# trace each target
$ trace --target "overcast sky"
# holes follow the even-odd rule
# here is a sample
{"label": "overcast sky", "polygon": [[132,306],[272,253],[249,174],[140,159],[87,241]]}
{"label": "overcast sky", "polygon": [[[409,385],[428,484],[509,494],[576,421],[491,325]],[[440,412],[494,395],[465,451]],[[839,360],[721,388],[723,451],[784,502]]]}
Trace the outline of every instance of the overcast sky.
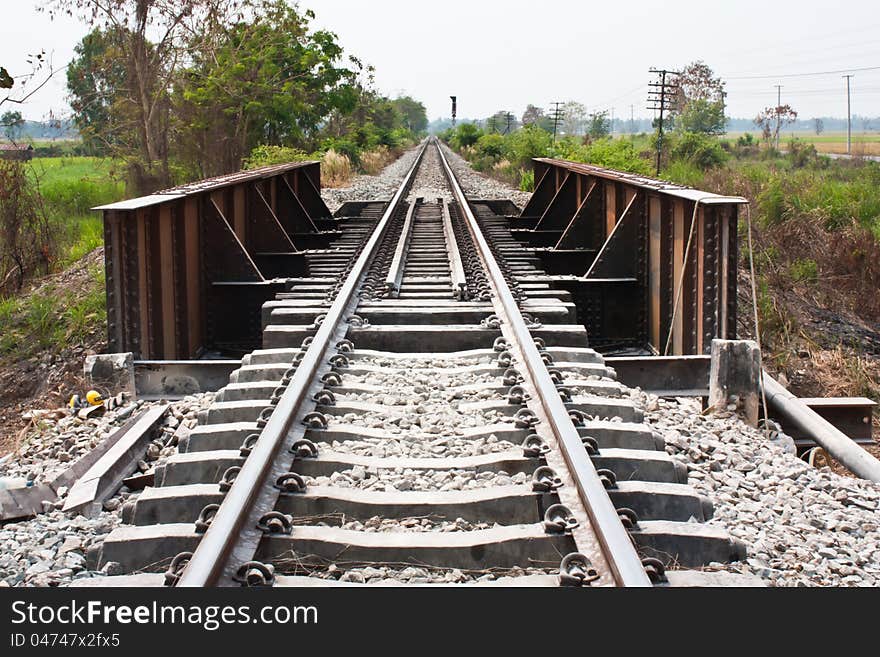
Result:
{"label": "overcast sky", "polygon": [[[579,100],[591,111],[614,108],[615,117],[650,116],[645,107],[651,67],[674,69],[701,58],[727,81],[729,116],[752,117],[764,106],[775,105],[777,83],[782,85],[782,100],[791,104],[802,118],[846,115],[846,92],[841,70],[852,71],[852,113],[880,116],[880,12],[875,1],[773,3],[764,1],[676,0],[596,3],[588,0],[446,0],[428,5],[410,0],[371,0],[353,1],[303,0],[300,5],[316,11],[315,25],[338,33],[344,49],[376,67],[377,88],[385,94],[409,93],[426,104],[431,119],[449,115],[449,94],[459,96],[459,117],[483,118],[502,108],[520,115],[528,102],[547,108],[552,101]],[[57,67],[67,63],[86,28],[71,18],[53,21],[35,9],[41,0],[3,0],[3,24],[0,28],[0,61],[14,76],[27,70],[24,53],[45,48]],[[43,118],[50,111],[67,112],[63,71],[22,108],[26,118]]]}

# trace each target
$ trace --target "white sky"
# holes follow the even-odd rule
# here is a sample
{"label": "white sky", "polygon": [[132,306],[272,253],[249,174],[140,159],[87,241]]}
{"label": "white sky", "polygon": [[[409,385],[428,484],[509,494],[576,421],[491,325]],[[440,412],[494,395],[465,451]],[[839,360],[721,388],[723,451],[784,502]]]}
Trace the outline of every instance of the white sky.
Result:
{"label": "white sky", "polygon": [[[751,118],[764,106],[776,104],[776,84],[782,84],[782,99],[797,110],[801,118],[824,115],[846,116],[845,82],[839,73],[790,77],[795,74],[877,67],[869,71],[856,71],[852,83],[852,114],[880,116],[880,14],[875,0],[852,0],[830,4],[813,0],[796,2],[685,0],[613,2],[598,3],[587,0],[444,0],[428,4],[402,0],[304,0],[299,4],[317,12],[316,26],[336,31],[345,50],[375,66],[377,87],[385,94],[407,92],[426,104],[430,118],[449,115],[449,94],[458,95],[458,117],[483,118],[502,108],[520,114],[528,102],[547,108],[551,101],[579,100],[591,111],[614,108],[615,117],[629,118],[631,103],[636,117],[651,115],[645,108],[650,67],[674,69],[700,58],[728,81],[728,115]],[[0,0],[3,19],[0,29],[0,61],[14,76],[27,70],[24,54],[44,48],[58,67],[70,61],[75,43],[86,33],[86,27],[71,19],[51,21],[35,9],[41,0]],[[50,110],[67,112],[63,71],[22,108],[25,118],[42,119]],[[756,75],[770,76],[763,79],[734,79]]]}

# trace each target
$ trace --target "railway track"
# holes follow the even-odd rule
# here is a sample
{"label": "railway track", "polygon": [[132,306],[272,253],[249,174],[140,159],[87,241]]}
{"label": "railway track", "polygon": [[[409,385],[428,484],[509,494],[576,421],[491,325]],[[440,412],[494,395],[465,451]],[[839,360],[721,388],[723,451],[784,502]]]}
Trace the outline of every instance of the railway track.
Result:
{"label": "railway track", "polygon": [[[529,280],[540,274],[538,259],[522,253],[503,220],[485,203],[466,199],[437,141],[428,141],[390,202],[357,203],[341,210],[343,228],[331,248],[310,254],[308,276],[287,279],[286,291],[262,306],[263,348],[250,353],[174,455],[156,473],[156,484],[124,508],[125,524],[113,531],[90,557],[96,567],[115,561],[122,575],[80,581],[77,585],[284,586],[383,584],[457,584],[613,586],[744,584],[740,576],[699,570],[711,564],[743,558],[745,549],[710,523],[712,504],[687,485],[687,471],[664,452],[664,440],[643,422],[643,413],[588,341],[568,292]],[[419,190],[437,190],[434,199]]]}

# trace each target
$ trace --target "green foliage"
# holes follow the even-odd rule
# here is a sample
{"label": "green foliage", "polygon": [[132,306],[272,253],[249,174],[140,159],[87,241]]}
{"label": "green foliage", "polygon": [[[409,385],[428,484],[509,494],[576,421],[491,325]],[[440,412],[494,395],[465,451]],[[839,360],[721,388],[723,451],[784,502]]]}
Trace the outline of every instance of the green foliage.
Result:
{"label": "green foliage", "polygon": [[479,139],[483,135],[483,131],[475,123],[462,123],[454,128],[448,140],[450,144],[453,148],[460,149],[469,147],[475,145]]}
{"label": "green foliage", "polygon": [[592,138],[597,139],[602,138],[610,134],[611,128],[611,123],[606,110],[601,112],[590,113],[588,118],[587,127],[587,132]]}
{"label": "green foliage", "polygon": [[106,320],[106,302],[104,273],[101,267],[88,272],[88,278],[79,289],[63,289],[51,283],[34,294],[0,300],[0,355],[14,352],[17,358],[30,356],[38,350],[58,351],[84,342],[90,335],[103,330]]}
{"label": "green foliage", "polygon": [[534,170],[521,170],[519,189],[525,192],[533,192],[535,187]]}
{"label": "green foliage", "polygon": [[409,96],[400,96],[390,102],[401,117],[401,125],[408,131],[415,134],[421,134],[427,129],[428,121],[425,105]]}
{"label": "green foliage", "polygon": [[809,259],[799,259],[792,262],[789,267],[790,275],[795,282],[803,282],[813,284],[817,283],[819,278],[818,266],[815,260]]}
{"label": "green foliage", "polygon": [[14,80],[8,72],[5,67],[0,66],[0,89],[11,89],[14,85]]}
{"label": "green foliage", "polygon": [[477,156],[499,159],[504,155],[505,149],[505,140],[504,136],[497,134],[486,134],[479,137],[475,145]]}
{"label": "green foliage", "polygon": [[707,99],[699,98],[691,101],[685,107],[675,118],[676,129],[685,132],[709,135],[717,135],[724,133],[726,122],[723,104],[719,101],[711,101]]}
{"label": "green foliage", "polygon": [[673,158],[682,159],[703,170],[707,170],[722,165],[727,159],[727,155],[721,147],[718,140],[704,134],[693,132],[684,132],[676,135],[671,148],[671,154]]}
{"label": "green foliage", "polygon": [[19,137],[24,120],[20,111],[6,111],[0,118],[0,127],[4,127],[4,132],[6,136],[10,141],[14,141]]}
{"label": "green foliage", "polygon": [[505,156],[513,165],[530,168],[532,158],[541,157],[546,157],[551,153],[552,143],[552,135],[535,124],[531,124],[505,137],[506,143]]}
{"label": "green foliage", "polygon": [[289,147],[265,144],[256,146],[245,160],[244,165],[246,169],[254,169],[264,166],[282,164],[292,162],[297,162],[315,159],[320,159],[320,154],[316,157],[308,154],[298,149]]}
{"label": "green foliage", "polygon": [[651,163],[642,158],[630,141],[622,138],[614,139],[609,137],[591,142],[586,148],[582,157],[578,160],[599,166],[637,174],[648,175],[652,173]]}
{"label": "green foliage", "polygon": [[820,162],[820,158],[814,144],[805,142],[797,139],[793,139],[789,141],[786,157],[793,168],[802,168],[816,165]]}
{"label": "green foliage", "polygon": [[86,35],[74,50],[75,55],[67,69],[67,83],[74,121],[90,154],[99,155],[107,153],[124,138],[124,124],[129,111],[126,104],[124,91],[128,76],[123,49],[125,34],[121,29],[95,29]]}
{"label": "green foliage", "polygon": [[672,160],[662,172],[662,177],[676,183],[698,188],[702,186],[706,174],[698,167],[686,160]]}

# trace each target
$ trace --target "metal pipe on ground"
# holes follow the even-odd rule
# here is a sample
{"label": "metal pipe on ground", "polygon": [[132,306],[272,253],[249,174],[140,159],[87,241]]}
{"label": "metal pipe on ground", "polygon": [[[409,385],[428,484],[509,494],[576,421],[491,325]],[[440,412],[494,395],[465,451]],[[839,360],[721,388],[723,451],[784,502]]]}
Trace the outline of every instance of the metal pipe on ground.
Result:
{"label": "metal pipe on ground", "polygon": [[808,435],[844,466],[859,477],[875,482],[880,483],[880,461],[862,448],[856,443],[811,409],[764,371],[763,380],[767,402],[772,412],[784,422],[789,423]]}

